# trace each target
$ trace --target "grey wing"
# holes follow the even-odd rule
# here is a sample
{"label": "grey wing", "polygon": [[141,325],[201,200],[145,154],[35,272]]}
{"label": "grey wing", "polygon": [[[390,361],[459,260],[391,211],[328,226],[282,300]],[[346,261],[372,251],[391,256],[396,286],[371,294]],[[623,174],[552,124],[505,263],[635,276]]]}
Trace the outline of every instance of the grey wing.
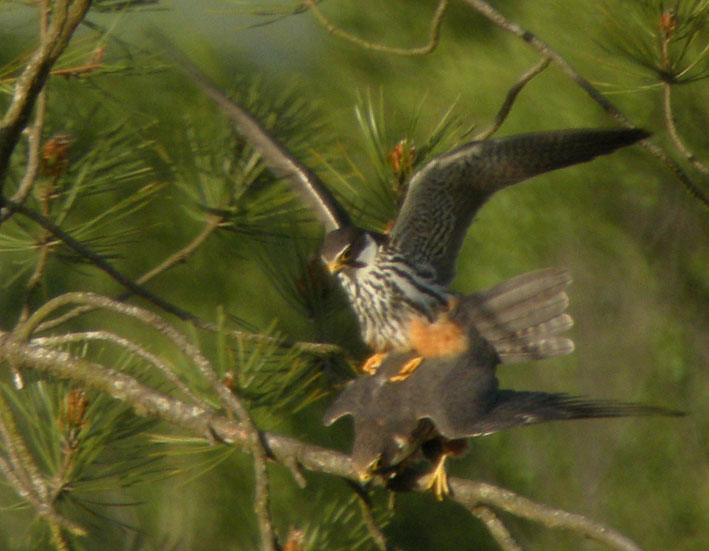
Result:
{"label": "grey wing", "polygon": [[560,393],[524,392],[509,390],[500,390],[485,415],[480,416],[471,423],[456,427],[460,436],[474,436],[488,434],[512,427],[556,421],[604,418],[651,416],[683,416],[682,412],[665,408],[635,403],[592,399]]}
{"label": "grey wing", "polygon": [[476,212],[492,194],[501,189],[539,174],[590,160],[636,142],[650,135],[642,129],[572,129],[556,131],[533,133],[467,144],[432,160],[412,176],[404,202],[390,234],[390,241],[401,252],[415,262],[429,265],[436,271],[436,280],[444,286],[454,278],[456,261],[466,232]]}
{"label": "grey wing", "polygon": [[351,224],[348,214],[318,177],[294,158],[287,149],[276,141],[249,112],[234,102],[205,76],[194,67],[183,60],[176,60],[191,79],[196,82],[232,121],[236,129],[261,156],[264,162],[271,172],[278,177],[287,179],[293,188],[314,211],[319,220],[324,224],[328,232]]}

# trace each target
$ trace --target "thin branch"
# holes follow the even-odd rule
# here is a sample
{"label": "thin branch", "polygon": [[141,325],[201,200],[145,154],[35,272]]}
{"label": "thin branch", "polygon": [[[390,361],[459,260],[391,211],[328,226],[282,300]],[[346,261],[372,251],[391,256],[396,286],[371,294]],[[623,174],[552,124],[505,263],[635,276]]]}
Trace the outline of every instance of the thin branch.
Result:
{"label": "thin branch", "polygon": [[429,40],[427,44],[421,47],[409,48],[392,47],[367,41],[360,38],[337,27],[329,21],[319,8],[315,0],[304,0],[306,4],[313,13],[318,21],[329,33],[352,43],[362,48],[394,55],[405,56],[417,56],[429,54],[437,47],[440,33],[440,29],[444,15],[448,5],[448,0],[440,0],[432,18],[430,23]]}
{"label": "thin branch", "polygon": [[[483,15],[500,28],[516,36],[529,44],[543,55],[553,60],[565,74],[580,87],[610,115],[620,124],[631,129],[636,126],[586,79],[559,53],[532,33],[504,16],[483,0],[462,0]],[[709,199],[695,183],[691,180],[680,166],[661,148],[646,138],[639,143],[671,171],[684,187],[688,193],[700,202],[705,208],[709,208]]]}
{"label": "thin branch", "polygon": [[[195,238],[182,248],[169,256],[162,262],[135,280],[137,283],[142,285],[161,273],[186,260],[217,228],[222,218],[215,215],[210,215],[206,225],[200,233]],[[45,321],[37,327],[37,332],[42,332],[47,331],[63,324],[79,316],[93,311],[93,307],[87,306],[79,306],[66,313],[51,320]],[[123,301],[134,295],[132,292],[124,292],[117,296],[114,300]]]}
{"label": "thin branch", "polygon": [[[71,380],[86,387],[103,392],[132,406],[140,416],[159,418],[207,439],[213,434],[221,441],[251,448],[248,432],[241,423],[195,405],[187,404],[159,392],[122,373],[73,356],[68,353],[18,341],[8,333],[0,332],[0,360],[8,360],[22,366],[51,374],[58,378]],[[452,499],[469,509],[481,503],[490,505],[520,517],[535,521],[549,527],[569,530],[599,542],[616,551],[641,551],[635,543],[611,528],[582,516],[537,503],[508,490],[485,483],[450,477],[449,483],[453,492]],[[265,432],[259,434],[270,459],[283,463],[295,460],[308,470],[326,473],[355,481],[360,480],[349,457],[343,453],[307,444],[295,439]]]}
{"label": "thin branch", "polygon": [[192,314],[172,304],[144,288],[116,269],[102,256],[94,252],[68,234],[58,226],[39,213],[22,205],[6,199],[4,207],[28,217],[50,232],[67,246],[85,258],[112,278],[135,294],[146,299],[162,309],[177,316],[180,320],[196,322],[198,318]]}
{"label": "thin branch", "polygon": [[[47,229],[42,229],[37,239],[39,249],[39,253],[34,270],[27,282],[24,301],[20,316],[20,321],[24,320],[29,316],[30,308],[30,303],[32,296],[41,282],[47,262],[49,257],[49,253],[53,245],[51,238],[52,234]],[[51,208],[51,201],[54,190],[54,182],[49,181],[39,189],[40,201],[42,215],[49,219]],[[43,97],[46,90],[43,90]]]}
{"label": "thin branch", "polygon": [[518,545],[502,521],[491,508],[483,505],[476,505],[469,509],[471,513],[484,523],[495,540],[503,551],[522,551],[522,548]]}
{"label": "thin branch", "polygon": [[[207,222],[204,228],[194,239],[182,248],[170,255],[162,262],[147,272],[137,279],[137,283],[143,285],[158,275],[168,270],[174,266],[185,261],[197,248],[201,246],[212,233],[217,229],[224,219],[223,215],[213,214],[209,214],[207,218]],[[124,300],[127,296],[122,295],[117,300]]]}
{"label": "thin branch", "polygon": [[[327,356],[335,354],[346,355],[345,351],[338,345],[326,343],[304,342],[294,342],[268,336],[232,329],[221,330],[216,324],[202,320],[192,313],[178,307],[146,289],[116,269],[100,255],[86,247],[45,217],[33,210],[9,200],[5,200],[5,207],[12,211],[25,215],[50,232],[67,246],[88,260],[134,294],[142,297],[165,311],[177,316],[181,320],[189,322],[197,328],[212,332],[224,331],[228,336],[240,338],[247,342],[263,342],[272,343],[285,348],[292,348],[302,352],[322,356]],[[42,324],[41,330],[50,329],[48,325]],[[51,328],[58,325],[53,319]],[[62,318],[62,323],[69,318]],[[91,311],[90,307],[84,311]]]}
{"label": "thin branch", "polygon": [[32,342],[42,346],[54,346],[77,342],[96,340],[110,342],[122,347],[151,364],[158,369],[188,398],[205,409],[210,408],[207,403],[194,393],[190,389],[179,377],[172,366],[158,356],[149,352],[130,340],[108,331],[97,330],[95,331],[63,334],[58,336],[34,338]]}
{"label": "thin branch", "polygon": [[[23,203],[33,188],[40,165],[40,154],[43,131],[47,108],[47,88],[43,86],[37,97],[37,105],[34,123],[28,137],[28,155],[27,164],[23,178],[18,188],[12,198],[16,202]],[[46,0],[40,1],[40,31],[41,43],[46,40],[48,23],[49,7]],[[0,222],[5,221],[5,216],[10,211],[2,211],[0,214]]]}
{"label": "thin branch", "polygon": [[51,505],[51,500],[47,485],[24,442],[18,432],[11,415],[11,411],[2,394],[0,394],[0,437],[10,462],[0,455],[0,469],[19,496],[27,500],[35,509],[40,516],[46,518],[51,526],[55,525],[66,529],[77,535],[85,535],[86,531],[82,527],[58,514]]}
{"label": "thin branch", "polygon": [[683,142],[680,137],[676,128],[675,119],[672,107],[671,96],[671,92],[672,84],[668,82],[663,82],[664,95],[663,108],[666,127],[669,134],[675,146],[695,168],[706,175],[709,175],[709,167],[701,162]]}
{"label": "thin branch", "polygon": [[[28,155],[25,173],[18,188],[12,197],[12,200],[18,203],[23,203],[29,195],[34,186],[40,165],[41,157],[40,152],[47,106],[47,92],[44,87],[38,95],[37,106],[34,123],[28,137]],[[4,222],[11,214],[11,211],[3,208],[0,212],[0,223]]]}
{"label": "thin branch", "polygon": [[12,412],[3,395],[0,392],[0,435],[14,471],[29,493],[41,502],[46,503],[49,495],[47,486],[25,443],[20,435],[12,415]]}
{"label": "thin branch", "polygon": [[365,525],[372,539],[377,547],[382,551],[386,551],[390,548],[387,542],[386,537],[374,517],[372,510],[372,504],[366,490],[360,484],[347,480],[350,486],[356,494]]}
{"label": "thin branch", "polygon": [[474,140],[486,140],[498,130],[507,117],[518,95],[527,83],[547,68],[552,60],[548,57],[544,57],[519,77],[517,81],[509,90],[505,99],[492,124],[474,136]]}
{"label": "thin branch", "polygon": [[523,518],[538,522],[548,527],[569,530],[594,540],[618,551],[641,551],[640,547],[628,538],[604,525],[591,520],[583,516],[547,506],[533,501],[508,490],[485,483],[455,478],[450,478],[449,484],[453,493],[453,499],[470,509],[480,503],[491,505]]}
{"label": "thin branch", "polygon": [[88,10],[92,0],[58,0],[53,4],[52,19],[45,38],[31,58],[23,73],[17,82],[13,99],[0,125],[0,194],[2,190],[2,186],[8,171],[9,160],[26,125],[39,93],[43,88],[52,66],[67,46],[74,31]]}

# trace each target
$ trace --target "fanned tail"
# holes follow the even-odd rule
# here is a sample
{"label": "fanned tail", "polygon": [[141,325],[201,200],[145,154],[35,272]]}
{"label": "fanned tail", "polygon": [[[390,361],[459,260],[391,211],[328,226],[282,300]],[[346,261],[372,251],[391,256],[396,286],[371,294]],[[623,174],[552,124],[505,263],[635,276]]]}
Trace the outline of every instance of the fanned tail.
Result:
{"label": "fanned tail", "polygon": [[569,302],[565,290],[572,280],[568,270],[561,268],[549,268],[530,272],[507,280],[487,290],[462,298],[460,305],[467,322],[472,323],[482,336],[493,345],[502,363],[508,363],[537,360],[571,353],[574,349],[573,340],[557,335],[567,330],[574,324],[572,318],[564,312]]}

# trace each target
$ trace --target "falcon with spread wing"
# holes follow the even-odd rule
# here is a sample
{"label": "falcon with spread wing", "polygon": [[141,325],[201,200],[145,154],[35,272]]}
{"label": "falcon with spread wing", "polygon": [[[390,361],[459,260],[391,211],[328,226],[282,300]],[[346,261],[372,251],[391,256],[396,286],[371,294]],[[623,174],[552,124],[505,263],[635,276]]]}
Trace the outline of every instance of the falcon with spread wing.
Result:
{"label": "falcon with spread wing", "polygon": [[[342,284],[359,322],[363,339],[376,352],[364,365],[364,371],[371,372],[381,363],[387,351],[416,351],[414,357],[402,370],[403,375],[412,372],[423,358],[458,355],[469,346],[466,329],[453,322],[452,310],[465,307],[468,301],[448,290],[465,234],[476,212],[498,190],[546,172],[587,161],[648,137],[649,133],[639,129],[577,129],[533,133],[469,143],[433,159],[412,175],[402,205],[390,232],[386,235],[365,230],[354,225],[346,211],[319,178],[278,143],[250,113],[235,103],[194,68],[185,65],[185,70],[225,112],[237,130],[261,156],[264,162],[276,176],[286,179],[309,205],[328,231],[321,250],[322,259]],[[547,356],[570,352],[568,339],[554,340],[558,327],[551,323],[552,333],[536,332],[536,339],[527,338],[530,357],[536,358],[543,347]]]}

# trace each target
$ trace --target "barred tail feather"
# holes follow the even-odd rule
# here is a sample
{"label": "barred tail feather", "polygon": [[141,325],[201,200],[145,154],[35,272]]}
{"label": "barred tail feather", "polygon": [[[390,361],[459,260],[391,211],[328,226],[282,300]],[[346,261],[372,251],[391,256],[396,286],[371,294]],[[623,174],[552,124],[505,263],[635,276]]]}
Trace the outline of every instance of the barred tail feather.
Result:
{"label": "barred tail feather", "polygon": [[466,318],[495,349],[503,363],[510,363],[542,359],[571,353],[574,349],[573,340],[557,335],[567,330],[574,324],[572,318],[564,313],[569,303],[565,290],[572,280],[568,270],[560,268],[549,268],[526,273],[503,282],[485,291],[473,294],[461,300],[460,306],[464,311]]}

